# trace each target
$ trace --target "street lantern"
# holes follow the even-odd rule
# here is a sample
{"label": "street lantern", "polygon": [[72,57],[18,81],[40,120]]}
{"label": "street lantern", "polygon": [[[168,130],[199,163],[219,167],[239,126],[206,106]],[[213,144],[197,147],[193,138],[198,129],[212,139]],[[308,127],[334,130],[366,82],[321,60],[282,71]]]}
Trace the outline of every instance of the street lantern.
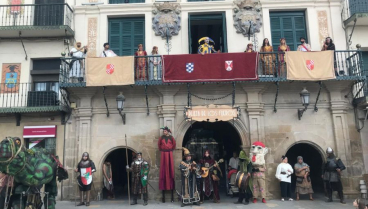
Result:
{"label": "street lantern", "polygon": [[298,109],[298,117],[300,121],[301,119],[301,118],[304,112],[306,111],[309,104],[309,100],[310,94],[306,88],[305,86],[301,92],[300,91],[300,95],[302,102],[303,107],[304,105],[304,109]]}
{"label": "street lantern", "polygon": [[123,123],[125,126],[125,121],[126,117],[125,113],[122,113],[122,112],[124,108],[125,101],[125,97],[122,92],[119,92],[119,94],[116,98],[117,104],[117,110],[118,110],[121,117],[122,117]]}

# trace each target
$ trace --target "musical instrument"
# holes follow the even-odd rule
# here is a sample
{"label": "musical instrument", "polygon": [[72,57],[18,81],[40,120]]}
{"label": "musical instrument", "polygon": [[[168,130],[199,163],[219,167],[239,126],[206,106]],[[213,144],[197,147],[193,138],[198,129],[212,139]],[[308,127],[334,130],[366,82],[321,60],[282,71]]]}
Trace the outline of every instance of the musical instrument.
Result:
{"label": "musical instrument", "polygon": [[235,185],[237,187],[240,189],[241,189],[245,190],[247,187],[249,183],[249,178],[247,174],[248,173],[244,173],[239,171],[236,176]]}
{"label": "musical instrument", "polygon": [[225,160],[221,159],[217,162],[214,162],[216,163],[208,168],[204,167],[201,168],[202,173],[201,176],[202,178],[206,178],[208,176],[209,172],[209,170],[213,168],[215,166],[213,165],[218,165],[219,163],[223,163],[224,161]]}
{"label": "musical instrument", "polygon": [[188,177],[190,172],[196,171],[197,167],[196,167],[197,165],[195,161],[191,162],[193,163],[188,164],[183,161],[182,160],[181,165],[182,165],[186,167],[185,171],[184,172],[184,176],[187,177]]}

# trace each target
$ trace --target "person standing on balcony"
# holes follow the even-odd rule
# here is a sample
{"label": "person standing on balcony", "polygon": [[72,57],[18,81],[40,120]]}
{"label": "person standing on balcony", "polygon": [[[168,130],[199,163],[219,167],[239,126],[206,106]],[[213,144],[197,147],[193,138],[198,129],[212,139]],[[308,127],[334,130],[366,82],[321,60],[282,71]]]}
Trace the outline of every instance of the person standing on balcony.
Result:
{"label": "person standing on balcony", "polygon": [[[334,44],[332,39],[329,37],[328,36],[325,40],[325,41],[321,50],[324,51],[330,50],[335,51],[335,44]],[[336,57],[334,52],[334,65],[335,75],[338,76],[339,76],[338,71],[337,73]]]}
{"label": "person standing on balcony", "polygon": [[102,53],[101,52],[100,57],[113,57],[117,56],[113,51],[109,49],[109,43],[104,43],[103,48],[104,46],[104,49]]}
{"label": "person standing on balcony", "polygon": [[[207,37],[200,38],[198,42],[200,45],[198,49],[198,54],[203,54],[201,55],[207,54],[211,54],[212,52],[215,53],[219,53],[222,51],[218,50],[216,51],[214,47],[215,44],[215,43],[211,38]],[[209,42],[212,42],[214,45],[210,45]],[[204,41],[204,42],[202,45],[201,42]]]}
{"label": "person standing on balcony", "polygon": [[156,56],[154,57],[150,57],[149,60],[149,69],[150,67],[149,75],[149,79],[152,80],[161,80],[161,74],[162,70],[161,57],[157,57],[159,56],[158,49],[158,47],[156,46],[154,46],[152,50],[151,55]]}
{"label": "person standing on balcony", "polygon": [[[147,52],[143,50],[143,44],[139,44],[138,46],[138,50],[136,51],[134,55],[138,58],[136,58],[135,66],[136,70],[136,80],[142,80],[140,81],[146,80],[146,60]],[[138,57],[142,56],[142,58],[140,58]]]}
{"label": "person standing on balcony", "polygon": [[273,53],[272,55],[273,49],[273,48],[270,44],[268,38],[263,39],[263,43],[260,52],[264,52],[260,55],[262,62],[263,70],[263,74],[266,75],[271,75],[275,73],[274,70],[274,63],[275,57]]}
{"label": "person standing on balcony", "polygon": [[246,50],[244,52],[248,53],[255,52],[253,49],[253,43],[248,43]]}
{"label": "person standing on balcony", "polygon": [[279,64],[279,76],[284,77],[286,77],[286,70],[285,53],[286,51],[290,51],[290,49],[288,45],[286,44],[286,40],[285,38],[281,38],[280,40],[280,44],[278,48],[278,52],[279,52],[278,56]]}
{"label": "person standing on balcony", "polygon": [[72,48],[70,52],[70,56],[73,58],[71,62],[70,63],[70,69],[69,76],[71,79],[71,81],[72,83],[77,82],[81,82],[83,81],[84,73],[84,60],[81,58],[84,58],[88,50],[88,48],[87,46],[83,46],[82,48],[81,42],[77,42],[75,46],[75,47]]}
{"label": "person standing on balcony", "polygon": [[306,43],[306,39],[304,37],[300,37],[300,39],[301,45],[298,46],[297,51],[300,51],[307,52],[311,51],[311,47],[310,45]]}

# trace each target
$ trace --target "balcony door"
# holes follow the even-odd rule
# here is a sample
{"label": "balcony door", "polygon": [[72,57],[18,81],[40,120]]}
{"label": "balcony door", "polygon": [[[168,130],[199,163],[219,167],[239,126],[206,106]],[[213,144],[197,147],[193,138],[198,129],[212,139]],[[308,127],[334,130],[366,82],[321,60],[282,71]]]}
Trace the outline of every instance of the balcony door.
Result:
{"label": "balcony door", "polygon": [[189,14],[189,53],[194,54],[198,53],[198,49],[199,45],[198,40],[203,37],[210,37],[215,43],[215,50],[221,50],[221,52],[227,52],[227,43],[226,24],[225,13],[221,13],[219,14]]}
{"label": "balcony door", "polygon": [[144,17],[137,17],[135,18],[119,18],[109,19],[109,39],[110,49],[114,51],[117,55],[122,56],[129,56],[133,55],[137,50],[139,44],[143,44],[146,51],[150,51],[145,48],[145,21]]}
{"label": "balcony door", "polygon": [[35,0],[35,4],[36,4],[34,12],[34,25],[37,26],[53,26],[64,25],[64,5],[65,1],[63,0]]}
{"label": "balcony door", "polygon": [[[278,50],[277,49],[280,43],[280,38],[284,37],[291,50],[297,50],[297,48],[300,43],[300,37],[305,37],[307,40],[307,32],[305,20],[305,12],[271,12],[270,15],[271,31],[272,39],[272,43],[274,50]],[[262,44],[262,39],[259,43]]]}

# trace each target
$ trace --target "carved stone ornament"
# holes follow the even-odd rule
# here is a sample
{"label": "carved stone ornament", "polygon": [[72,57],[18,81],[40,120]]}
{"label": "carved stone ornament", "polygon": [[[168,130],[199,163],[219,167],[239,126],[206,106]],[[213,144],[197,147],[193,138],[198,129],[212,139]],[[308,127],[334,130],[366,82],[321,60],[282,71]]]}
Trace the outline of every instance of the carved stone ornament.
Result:
{"label": "carved stone ornament", "polygon": [[180,4],[176,3],[163,2],[165,3],[161,4],[156,3],[154,4],[154,8],[152,12],[154,15],[152,19],[152,26],[156,36],[160,36],[163,38],[169,38],[173,36],[174,35],[178,35],[179,32],[181,28],[181,17],[179,16],[181,12],[180,8],[181,10]]}
{"label": "carved stone ornament", "polygon": [[234,13],[233,17],[234,21],[234,26],[236,29],[236,33],[241,33],[245,36],[251,36],[256,33],[259,33],[262,26],[262,21],[261,6],[259,0],[235,0],[234,3],[234,10],[233,8]]}

